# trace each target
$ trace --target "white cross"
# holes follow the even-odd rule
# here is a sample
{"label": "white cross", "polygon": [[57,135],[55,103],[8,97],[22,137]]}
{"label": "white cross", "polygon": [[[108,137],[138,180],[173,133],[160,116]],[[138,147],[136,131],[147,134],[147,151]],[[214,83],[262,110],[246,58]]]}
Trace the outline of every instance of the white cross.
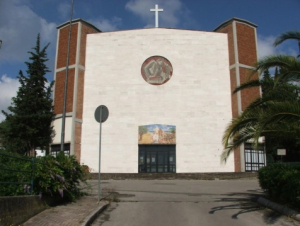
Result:
{"label": "white cross", "polygon": [[164,10],[162,9],[158,9],[158,5],[156,3],[155,8],[156,9],[150,9],[150,11],[154,11],[155,13],[155,27],[158,27],[158,12],[160,12]]}

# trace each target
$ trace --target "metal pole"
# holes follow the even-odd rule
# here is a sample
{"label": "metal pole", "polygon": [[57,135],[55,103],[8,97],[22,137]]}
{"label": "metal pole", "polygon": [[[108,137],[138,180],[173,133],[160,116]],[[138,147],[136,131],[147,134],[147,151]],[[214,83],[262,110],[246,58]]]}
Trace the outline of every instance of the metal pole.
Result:
{"label": "metal pole", "polygon": [[65,125],[66,109],[67,87],[68,89],[68,77],[69,59],[70,46],[71,30],[72,24],[73,8],[73,4],[74,0],[71,0],[71,9],[70,18],[69,29],[68,40],[67,57],[66,67],[65,80],[64,88],[63,105],[62,123],[61,138],[61,151],[64,151],[65,132]]}
{"label": "metal pole", "polygon": [[102,107],[100,107],[100,125],[99,140],[99,163],[98,178],[98,204],[100,201],[101,194],[100,181],[101,177],[100,173],[101,159],[101,138],[102,122]]}
{"label": "metal pole", "polygon": [[34,180],[33,182],[34,178],[33,180],[35,172],[33,171],[35,170],[34,167],[34,158],[31,158],[31,176],[30,185],[31,183],[30,189],[30,193],[32,196],[33,192],[33,188]]}

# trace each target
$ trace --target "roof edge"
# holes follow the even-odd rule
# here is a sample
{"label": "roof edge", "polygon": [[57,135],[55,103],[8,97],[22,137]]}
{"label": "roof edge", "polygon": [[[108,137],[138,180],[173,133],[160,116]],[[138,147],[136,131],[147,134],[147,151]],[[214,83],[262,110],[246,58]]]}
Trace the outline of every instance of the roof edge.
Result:
{"label": "roof edge", "polygon": [[[102,31],[92,24],[80,18],[79,18],[72,20],[72,24],[75,23],[80,22],[85,24],[93,28],[99,32],[103,32]],[[55,28],[60,29],[61,29],[61,28],[66,26],[70,24],[70,21],[68,21],[64,23],[60,25],[59,25]]]}
{"label": "roof edge", "polygon": [[257,25],[253,23],[246,20],[235,17],[232,18],[226,21],[221,24],[216,28],[212,31],[216,31],[226,26],[234,21],[236,21],[244,23],[256,28],[258,27]]}

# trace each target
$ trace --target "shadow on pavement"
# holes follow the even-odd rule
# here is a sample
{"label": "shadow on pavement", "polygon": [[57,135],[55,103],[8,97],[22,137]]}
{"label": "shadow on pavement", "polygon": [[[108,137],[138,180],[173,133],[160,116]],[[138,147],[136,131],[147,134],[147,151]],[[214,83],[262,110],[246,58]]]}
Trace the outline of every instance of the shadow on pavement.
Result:
{"label": "shadow on pavement", "polygon": [[232,193],[222,194],[223,197],[215,200],[215,202],[233,203],[234,204],[230,204],[222,205],[211,208],[210,214],[214,214],[217,211],[219,211],[231,209],[236,209],[237,211],[236,213],[232,215],[232,219],[238,219],[238,216],[246,213],[256,211],[260,211],[264,210],[263,213],[263,219],[266,224],[273,224],[277,222],[278,220],[282,215],[274,211],[270,210],[266,210],[264,206],[260,205],[257,201],[258,198],[265,195],[260,191],[258,190],[248,190],[247,193]]}

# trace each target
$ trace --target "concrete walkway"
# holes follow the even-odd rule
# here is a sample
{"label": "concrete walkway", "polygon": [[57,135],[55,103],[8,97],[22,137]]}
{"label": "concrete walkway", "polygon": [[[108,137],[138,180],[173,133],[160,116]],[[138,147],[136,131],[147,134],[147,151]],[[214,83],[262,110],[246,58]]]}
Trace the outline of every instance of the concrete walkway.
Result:
{"label": "concrete walkway", "polygon": [[109,189],[102,187],[102,191],[101,200],[98,204],[97,187],[97,183],[93,182],[90,186],[81,189],[89,195],[82,197],[74,202],[56,206],[57,207],[50,207],[42,212],[31,218],[21,225],[26,226],[58,226],[56,225],[65,226],[81,226],[88,225],[93,218],[100,212],[104,210],[109,203],[110,202],[104,200],[109,194]]}
{"label": "concrete walkway", "polygon": [[85,196],[74,202],[63,205],[59,205],[55,207],[52,207],[44,211],[33,217],[23,224],[25,226],[55,226],[59,225],[64,226],[73,226],[86,225],[87,221],[92,217],[93,213],[99,211],[109,203],[105,201],[100,201],[100,203],[97,203],[97,197],[93,196]]}

